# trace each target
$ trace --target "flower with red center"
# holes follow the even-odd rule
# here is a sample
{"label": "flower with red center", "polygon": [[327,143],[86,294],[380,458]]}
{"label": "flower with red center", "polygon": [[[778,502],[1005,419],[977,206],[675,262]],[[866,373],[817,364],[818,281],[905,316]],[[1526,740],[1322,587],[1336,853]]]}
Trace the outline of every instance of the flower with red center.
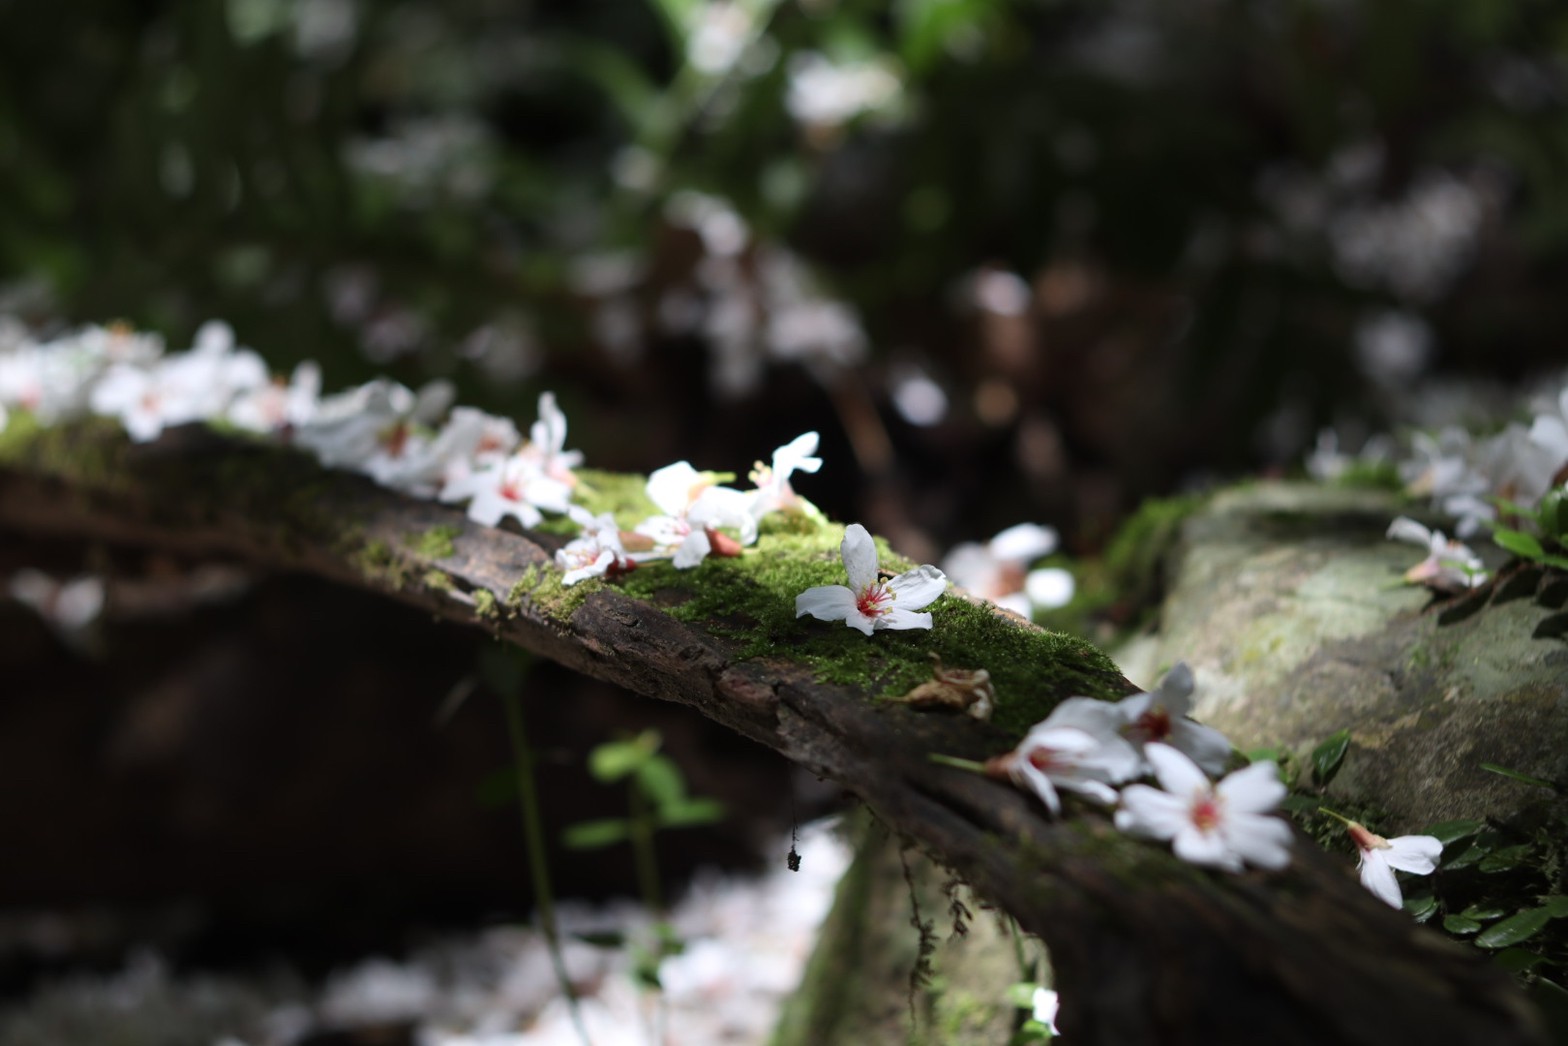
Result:
{"label": "flower with red center", "polygon": [[470,519],[487,526],[498,526],[501,520],[509,516],[517,520],[524,528],[538,526],[543,518],[540,509],[563,514],[569,509],[570,490],[566,485],[540,471],[535,463],[518,453],[510,457],[481,468],[448,484],[440,496],[445,502],[470,499],[467,514]]}
{"label": "flower with red center", "polygon": [[808,614],[820,620],[840,620],[870,636],[875,629],[932,628],[931,613],[918,613],[943,593],[947,586],[947,577],[934,566],[923,565],[884,582],[878,575],[878,559],[873,539],[861,524],[847,526],[841,546],[841,554],[850,584],[813,587],[800,594],[796,599],[797,618]]}
{"label": "flower with red center", "polygon": [[1177,662],[1153,691],[1135,695],[1120,702],[1119,706],[1127,721],[1121,732],[1142,751],[1150,743],[1163,743],[1175,748],[1187,756],[1209,775],[1215,777],[1222,773],[1232,748],[1227,738],[1218,731],[1187,718],[1194,686],[1193,673],[1185,662]]}
{"label": "flower with red center", "polygon": [[1173,747],[1155,742],[1144,747],[1144,756],[1152,766],[1161,788],[1135,784],[1124,787],[1115,820],[1118,829],[1137,835],[1171,842],[1177,857],[1192,863],[1239,873],[1246,864],[1277,871],[1288,863],[1291,831],[1285,821],[1268,814],[1286,794],[1273,762],[1259,762],[1233,773],[1214,785],[1191,759]]}
{"label": "flower with red center", "polygon": [[[1194,684],[1193,674],[1185,662],[1178,662],[1153,691],[1137,694],[1115,703],[1084,697],[1072,697],[1058,705],[1051,718],[1060,725],[1074,726],[1094,733],[1107,732],[1123,738],[1139,754],[1150,744],[1166,744],[1182,752],[1210,776],[1220,776],[1233,748],[1227,738],[1217,730],[1197,723],[1186,717]],[[1140,760],[1142,773],[1149,771],[1149,764]]]}
{"label": "flower with red center", "polygon": [[1402,577],[1408,584],[1422,584],[1436,591],[1448,593],[1462,592],[1485,583],[1488,577],[1481,561],[1468,546],[1457,540],[1450,539],[1440,530],[1432,530],[1408,517],[1401,516],[1392,521],[1386,533],[1387,538],[1427,547],[1428,557],[1406,571]]}
{"label": "flower with red center", "polygon": [[[757,524],[750,511],[750,496],[736,489],[718,485],[716,474],[698,471],[684,460],[651,472],[645,488],[649,498],[662,512],[637,524],[635,532],[653,540],[655,554],[646,558],[670,558],[677,569],[697,567],[709,554],[738,555],[742,547],[754,543],[757,537]],[[734,538],[723,532],[720,528],[735,531]]]}
{"label": "flower with red center", "polygon": [[985,765],[987,774],[994,777],[1005,777],[1035,793],[1054,816],[1061,813],[1057,788],[1071,790],[1107,805],[1115,804],[1117,796],[1113,787],[1134,775],[1138,771],[1139,758],[1129,745],[1113,733],[1060,724],[1058,715],[1054,712],[1047,719],[1035,725],[1014,750],[989,760]]}
{"label": "flower with red center", "polygon": [[1325,809],[1324,812],[1343,821],[1358,849],[1358,869],[1361,883],[1377,897],[1392,907],[1399,908],[1403,902],[1401,890],[1395,873],[1395,869],[1419,875],[1431,874],[1436,868],[1444,846],[1436,837],[1425,835],[1410,835],[1387,839],[1370,831],[1360,824]]}

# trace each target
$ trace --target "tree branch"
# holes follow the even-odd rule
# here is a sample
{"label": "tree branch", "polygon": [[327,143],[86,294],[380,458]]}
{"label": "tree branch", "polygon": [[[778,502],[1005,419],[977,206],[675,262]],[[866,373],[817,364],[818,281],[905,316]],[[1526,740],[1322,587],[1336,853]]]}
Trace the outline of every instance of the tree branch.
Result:
{"label": "tree branch", "polygon": [[[913,710],[888,700],[876,679],[847,683],[817,654],[826,646],[864,638],[817,622],[794,622],[791,602],[766,621],[683,614],[697,581],[672,571],[649,599],[597,582],[564,593],[550,559],[557,539],[480,527],[449,507],[406,499],[282,449],[230,440],[197,427],[176,430],[152,445],[131,446],[109,425],[92,423],[6,436],[0,444],[0,527],[22,535],[63,536],[243,560],[263,567],[302,571],[375,591],[497,635],[534,653],[645,695],[684,704],[854,792],[893,829],[914,840],[1047,941],[1065,1007],[1058,1024],[1079,1044],[1243,1042],[1377,1044],[1411,1041],[1501,1044],[1545,1043],[1538,1017],[1504,973],[1373,899],[1345,866],[1300,837],[1292,866],[1281,874],[1221,875],[1186,866],[1161,848],[1121,836],[1093,810],[1054,823],[1017,790],[928,760],[933,751],[979,760],[1011,748],[1017,736],[994,724]],[[958,651],[943,649],[947,663],[988,668],[1019,661],[1037,678],[1031,700],[1049,705],[1076,692],[1110,696],[1135,689],[1100,659],[1005,615],[983,612]],[[857,648],[871,662],[890,650],[943,641],[940,612],[932,639],[875,635]],[[709,579],[739,566],[723,561],[704,568]],[[785,558],[765,540],[753,556]]]}

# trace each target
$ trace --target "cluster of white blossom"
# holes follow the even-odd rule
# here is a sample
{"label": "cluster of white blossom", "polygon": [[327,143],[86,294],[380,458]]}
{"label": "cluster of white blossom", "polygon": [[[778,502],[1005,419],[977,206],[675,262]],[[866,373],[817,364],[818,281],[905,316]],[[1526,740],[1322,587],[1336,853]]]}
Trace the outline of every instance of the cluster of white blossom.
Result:
{"label": "cluster of white blossom", "polygon": [[[1059,790],[1068,790],[1113,809],[1116,828],[1137,836],[1170,842],[1177,857],[1198,865],[1239,873],[1247,865],[1279,871],[1289,863],[1292,834],[1287,822],[1272,813],[1287,793],[1273,761],[1258,761],[1222,777],[1233,747],[1222,733],[1187,718],[1195,683],[1190,667],[1178,661],[1155,689],[1113,703],[1086,697],[1067,698],[1011,751],[990,760],[984,770],[1034,793],[1054,816],[1061,813]],[[1350,822],[1351,836],[1359,848],[1361,882],[1380,898],[1397,907],[1401,899],[1393,868],[1424,874],[1432,872],[1442,845],[1429,836],[1409,836],[1386,840]],[[1137,782],[1152,775],[1159,787]]]}
{"label": "cluster of white blossom", "polygon": [[1446,592],[1456,592],[1482,585],[1488,577],[1477,554],[1459,539],[1471,538],[1499,522],[1499,501],[1531,509],[1550,493],[1568,488],[1568,390],[1567,386],[1549,398],[1535,404],[1528,423],[1511,422],[1492,435],[1476,436],[1458,425],[1445,426],[1436,433],[1415,432],[1407,454],[1398,454],[1386,439],[1373,439],[1359,456],[1342,453],[1332,432],[1320,433],[1316,449],[1306,460],[1308,472],[1318,479],[1336,479],[1355,464],[1394,465],[1409,494],[1429,499],[1434,510],[1454,519],[1456,539],[1402,516],[1391,523],[1386,536],[1426,547],[1429,556],[1406,573],[1406,580]]}
{"label": "cluster of white blossom", "polygon": [[1053,528],[1024,522],[1005,529],[985,543],[965,542],[953,547],[943,559],[942,570],[958,585],[1026,618],[1034,611],[1066,606],[1075,594],[1075,582],[1070,571],[1055,567],[1031,568],[1031,564],[1056,550],[1059,537]]}
{"label": "cluster of white blossom", "polygon": [[45,425],[92,414],[117,418],[135,442],[154,441],[166,428],[198,421],[224,424],[306,449],[325,466],[356,472],[410,496],[466,505],[468,518],[492,528],[510,517],[524,527],[538,526],[546,513],[569,516],[582,533],[556,554],[569,584],[655,559],[669,559],[678,570],[695,566],[709,555],[734,555],[757,539],[759,520],[771,511],[816,511],[792,490],[791,475],[820,469],[817,433],[808,432],[775,451],[770,464],[756,463],[750,490],[731,489],[682,460],[651,473],[645,489],[658,511],[624,534],[609,515],[594,516],[572,500],[582,453],[566,449],[567,421],[551,392],[540,394],[537,418],[525,439],[511,420],[453,404],[454,388],[446,381],[431,382],[416,391],[382,377],[334,395],[322,396],[320,370],[313,362],[302,363],[287,381],[273,379],[258,354],[237,345],[229,325],[211,321],[200,329],[189,351],[166,353],[160,340],[122,327],[91,327],[46,343],[19,338],[0,350],[0,432],[8,424],[9,408],[25,409]]}

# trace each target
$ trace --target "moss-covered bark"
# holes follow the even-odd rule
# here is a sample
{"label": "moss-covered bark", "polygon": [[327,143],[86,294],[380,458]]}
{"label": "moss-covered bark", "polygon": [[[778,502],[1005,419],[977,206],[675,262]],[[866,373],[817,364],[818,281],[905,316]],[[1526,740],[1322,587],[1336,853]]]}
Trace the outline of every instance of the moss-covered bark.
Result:
{"label": "moss-covered bark", "polygon": [[[851,790],[897,833],[917,842],[1050,944],[1065,1004],[1059,1024],[1080,1043],[1377,1043],[1418,1039],[1491,1044],[1541,1042],[1532,1013],[1503,975],[1377,903],[1344,874],[1342,862],[1302,846],[1290,870],[1221,877],[1185,866],[1166,852],[1113,832],[1102,815],[1081,809],[1062,822],[1047,822],[1034,802],[1009,787],[930,762],[932,752],[978,760],[1010,748],[1021,729],[1069,694],[1115,696],[1131,689],[1105,656],[1083,643],[1039,630],[953,593],[933,605],[933,631],[864,636],[841,626],[793,618],[793,597],[807,585],[843,582],[836,526],[775,530],[739,560],[715,560],[687,574],[649,566],[619,585],[599,582],[564,591],[549,556],[559,538],[477,527],[448,507],[400,498],[355,477],[325,473],[297,454],[186,429],[136,448],[98,426],[6,438],[0,445],[0,527],[224,555],[343,580],[472,624],[570,667],[657,698],[683,703]],[[951,667],[988,669],[997,688],[997,722],[920,713],[886,700],[927,676],[932,649]],[[450,544],[425,539],[439,527]]]}

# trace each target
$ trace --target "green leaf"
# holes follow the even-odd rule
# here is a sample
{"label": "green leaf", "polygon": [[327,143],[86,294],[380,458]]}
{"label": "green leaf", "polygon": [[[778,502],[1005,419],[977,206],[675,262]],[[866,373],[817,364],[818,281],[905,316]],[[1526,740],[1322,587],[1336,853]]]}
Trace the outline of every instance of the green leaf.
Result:
{"label": "green leaf", "polygon": [[1555,895],[1543,898],[1543,905],[1548,911],[1552,918],[1561,918],[1568,917],[1568,896]]}
{"label": "green leaf", "polygon": [[653,756],[661,743],[658,733],[650,730],[644,732],[634,739],[610,742],[596,746],[590,753],[588,767],[595,779],[603,783],[613,783],[638,770]]}
{"label": "green leaf", "polygon": [[1481,923],[1472,918],[1468,918],[1462,915],[1449,915],[1444,918],[1442,924],[1445,931],[1457,936],[1462,936],[1475,933],[1481,929]]}
{"label": "green leaf", "polygon": [[1471,905],[1460,914],[1467,918],[1482,922],[1488,922],[1501,917],[1508,913],[1506,908],[1486,908],[1475,905]]}
{"label": "green leaf", "polygon": [[1313,751],[1311,757],[1314,781],[1320,786],[1327,786],[1338,772],[1345,756],[1350,740],[1350,731],[1341,729],[1318,745]]}
{"label": "green leaf", "polygon": [[1445,847],[1440,867],[1446,870],[1456,870],[1468,867],[1475,864],[1487,856],[1488,850],[1474,841],[1469,841],[1451,851]]}
{"label": "green leaf", "polygon": [[684,800],[659,808],[657,817],[660,827],[683,827],[714,823],[723,820],[726,813],[724,805],[715,799],[708,798],[682,799]]}
{"label": "green leaf", "polygon": [[1495,851],[1482,860],[1479,865],[1479,870],[1486,873],[1492,873],[1510,870],[1519,865],[1529,853],[1530,845],[1526,843],[1509,846]]}
{"label": "green leaf", "polygon": [[658,810],[678,804],[685,798],[686,790],[682,776],[676,764],[666,756],[653,755],[637,769],[637,783],[643,793]]}
{"label": "green leaf", "polygon": [[1521,948],[1508,948],[1495,956],[1494,961],[1507,972],[1515,975],[1528,971],[1537,965],[1546,961],[1545,957]]}
{"label": "green leaf", "polygon": [[1474,835],[1486,826],[1484,821],[1473,819],[1461,819],[1442,822],[1427,828],[1425,833],[1434,837],[1445,846],[1457,841]]}
{"label": "green leaf", "polygon": [[[1540,562],[1561,570],[1568,570],[1568,557],[1551,554],[1540,556]],[[1563,537],[1568,538],[1568,534]]]}
{"label": "green leaf", "polygon": [[1419,923],[1423,923],[1427,921],[1436,913],[1438,906],[1435,896],[1428,894],[1404,897],[1402,909]]}
{"label": "green leaf", "polygon": [[1531,535],[1522,531],[1507,529],[1499,529],[1493,532],[1493,539],[1496,544],[1520,557],[1532,560],[1539,560],[1546,554],[1538,539]]}
{"label": "green leaf", "polygon": [[1288,756],[1288,750],[1280,746],[1275,746],[1252,749],[1245,753],[1250,762],[1271,761],[1281,765]]}
{"label": "green leaf", "polygon": [[630,833],[629,823],[623,819],[601,819],[582,822],[567,827],[562,834],[563,845],[570,849],[584,850],[599,849],[627,839]]}
{"label": "green leaf", "polygon": [[1475,942],[1477,946],[1493,950],[1506,948],[1520,943],[1532,937],[1548,924],[1552,916],[1547,908],[1537,908],[1520,912],[1492,926],[1478,936]]}
{"label": "green leaf", "polygon": [[1018,1008],[1032,1010],[1035,991],[1039,986],[1033,982],[1015,982],[1006,989],[1005,999],[1012,1005]]}
{"label": "green leaf", "polygon": [[1556,786],[1550,781],[1491,763],[1485,762],[1480,764],[1481,769],[1524,783],[1536,786],[1555,790]]}

